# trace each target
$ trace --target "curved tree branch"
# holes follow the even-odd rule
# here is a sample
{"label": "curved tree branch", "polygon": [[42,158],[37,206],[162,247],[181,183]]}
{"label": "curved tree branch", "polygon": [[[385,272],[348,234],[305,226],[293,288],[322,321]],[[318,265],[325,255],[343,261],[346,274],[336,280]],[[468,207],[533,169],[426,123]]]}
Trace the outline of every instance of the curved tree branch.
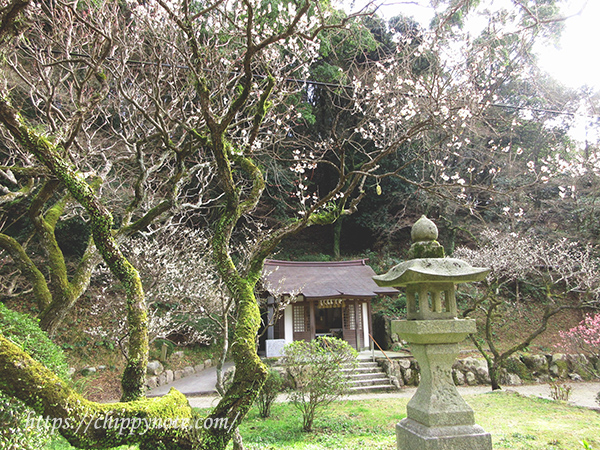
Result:
{"label": "curved tree branch", "polygon": [[5,99],[0,99],[0,121],[23,147],[27,151],[36,156],[69,191],[74,198],[85,208],[90,215],[92,233],[96,247],[112,272],[122,284],[127,294],[129,345],[128,361],[122,377],[123,400],[134,400],[144,396],[145,388],[145,376],[148,357],[148,334],[147,313],[143,290],[138,273],[121,252],[112,234],[113,219],[111,214],[97,198],[92,187],[85,180],[82,174],[61,156],[63,149],[52,143],[29,128]]}
{"label": "curved tree branch", "polygon": [[33,292],[39,308],[43,310],[49,306],[52,300],[52,295],[48,287],[46,280],[44,276],[31,260],[20,243],[11,237],[0,233],[0,248],[4,249],[10,255],[14,262],[31,284],[33,288]]}
{"label": "curved tree branch", "polygon": [[[40,363],[36,361],[5,337],[0,334],[0,390],[11,396],[19,399],[43,417],[30,419],[39,426],[47,425],[56,429],[73,445],[80,448],[102,448],[138,444],[144,449],[154,448],[163,445],[165,449],[192,449],[192,432],[197,419],[194,415],[185,396],[174,389],[163,397],[152,399],[144,399],[126,403],[110,403],[102,404],[89,401],[77,393],[64,381]],[[176,424],[174,427],[160,426],[158,422]]]}

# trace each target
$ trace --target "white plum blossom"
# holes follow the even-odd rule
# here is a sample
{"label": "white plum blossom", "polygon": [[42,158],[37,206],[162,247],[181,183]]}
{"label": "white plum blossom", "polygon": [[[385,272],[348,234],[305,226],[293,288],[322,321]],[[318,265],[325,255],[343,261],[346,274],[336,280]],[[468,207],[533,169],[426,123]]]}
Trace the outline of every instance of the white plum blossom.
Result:
{"label": "white plum blossom", "polygon": [[[211,316],[222,316],[224,304],[228,302],[228,297],[210,258],[210,242],[203,233],[173,225],[157,230],[152,234],[140,235],[125,245],[125,251],[131,261],[140,272],[148,306],[149,332],[150,342],[176,334],[183,344],[213,342],[214,336],[209,329],[196,328],[193,323]],[[96,274],[96,283],[104,283],[106,297],[99,297],[92,308],[93,315],[114,316],[111,327],[97,327],[87,330],[88,334],[110,339],[119,342],[127,333],[126,319],[120,313],[124,305],[115,304],[116,299],[122,299],[122,296],[108,293],[107,288],[112,285],[110,273],[104,266],[100,266]]]}

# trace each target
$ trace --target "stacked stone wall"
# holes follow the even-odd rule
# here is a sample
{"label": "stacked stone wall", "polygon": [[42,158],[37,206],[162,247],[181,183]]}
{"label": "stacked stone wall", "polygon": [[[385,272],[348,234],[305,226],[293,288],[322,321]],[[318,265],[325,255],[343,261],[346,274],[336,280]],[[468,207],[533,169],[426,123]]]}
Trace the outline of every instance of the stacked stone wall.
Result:
{"label": "stacked stone wall", "polygon": [[212,366],[213,362],[209,359],[193,367],[191,366],[187,366],[181,369],[175,370],[165,370],[162,364],[158,361],[150,361],[148,365],[146,381],[146,387],[150,389],[173,382],[175,380],[198,373]]}
{"label": "stacked stone wall", "polygon": [[[586,381],[600,378],[600,361],[583,355],[549,354],[542,355],[526,353],[521,353],[510,356],[501,370],[500,377],[500,384],[505,386],[518,385],[526,383],[546,383],[559,380]],[[473,385],[486,385],[491,383],[488,368],[485,359],[474,357],[465,357],[457,360],[453,366],[452,373],[455,384],[460,386]],[[398,386],[416,386],[419,382],[419,369],[417,361],[408,355],[407,357],[385,358],[377,358],[377,362],[389,376],[396,379]]]}

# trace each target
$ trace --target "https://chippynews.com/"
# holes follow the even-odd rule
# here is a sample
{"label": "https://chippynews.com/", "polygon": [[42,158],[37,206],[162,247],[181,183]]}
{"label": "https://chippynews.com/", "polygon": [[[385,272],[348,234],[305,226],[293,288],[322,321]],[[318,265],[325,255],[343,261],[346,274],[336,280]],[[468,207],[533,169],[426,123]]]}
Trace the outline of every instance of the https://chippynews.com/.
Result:
{"label": "https://chippynews.com/", "polygon": [[116,431],[120,435],[147,434],[150,430],[163,429],[187,429],[191,428],[200,429],[226,429],[229,433],[236,425],[239,414],[232,420],[225,418],[200,417],[196,418],[160,418],[120,417],[107,414],[86,416],[80,419],[70,418],[58,418],[38,416],[30,412],[26,421],[26,427],[32,427],[51,432],[59,431],[63,429],[74,430],[75,434],[86,433],[91,429],[96,430],[100,429]]}

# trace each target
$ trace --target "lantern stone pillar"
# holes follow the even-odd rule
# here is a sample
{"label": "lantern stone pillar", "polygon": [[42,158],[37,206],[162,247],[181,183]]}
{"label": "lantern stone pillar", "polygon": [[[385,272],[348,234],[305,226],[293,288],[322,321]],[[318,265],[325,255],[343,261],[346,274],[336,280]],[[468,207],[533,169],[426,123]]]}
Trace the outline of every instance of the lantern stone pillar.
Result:
{"label": "lantern stone pillar", "polygon": [[474,412],[457,391],[452,378],[452,366],[459,352],[459,343],[476,330],[475,321],[470,319],[458,319],[455,295],[455,285],[462,282],[479,281],[487,275],[490,269],[473,267],[461,260],[444,257],[443,248],[437,241],[438,231],[434,223],[424,216],[414,224],[411,234],[413,242],[409,255],[410,259],[392,268],[388,273],[373,277],[379,286],[396,287],[407,287],[407,321],[392,321],[392,331],[409,343],[411,351],[419,364],[421,379],[418,389],[407,405],[407,417],[396,425],[397,450],[492,450],[491,435],[475,423]]}

